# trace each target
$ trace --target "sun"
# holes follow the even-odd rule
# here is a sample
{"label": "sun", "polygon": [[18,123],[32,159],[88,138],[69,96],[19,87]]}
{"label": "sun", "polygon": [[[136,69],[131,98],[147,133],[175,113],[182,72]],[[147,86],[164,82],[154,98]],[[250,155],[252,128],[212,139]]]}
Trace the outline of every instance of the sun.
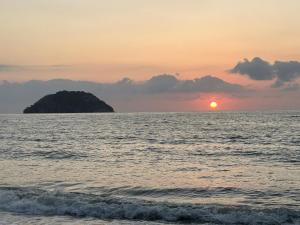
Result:
{"label": "sun", "polygon": [[212,109],[216,109],[218,106],[217,102],[214,101],[210,103],[210,108]]}

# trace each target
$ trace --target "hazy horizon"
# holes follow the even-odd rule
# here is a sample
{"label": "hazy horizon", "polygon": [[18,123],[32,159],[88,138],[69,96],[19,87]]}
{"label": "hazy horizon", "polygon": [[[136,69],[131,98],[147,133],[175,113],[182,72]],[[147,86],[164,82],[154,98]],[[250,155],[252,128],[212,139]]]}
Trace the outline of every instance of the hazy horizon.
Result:
{"label": "hazy horizon", "polygon": [[300,110],[300,105],[299,101],[294,101],[300,93],[299,88],[285,87],[262,87],[258,89],[251,86],[245,86],[234,83],[227,82],[217,77],[209,75],[190,80],[182,80],[177,75],[164,74],[151,77],[150,79],[143,81],[136,81],[128,78],[124,78],[116,82],[104,82],[80,81],[64,79],[54,79],[46,81],[38,80],[33,80],[25,82],[13,82],[3,81],[0,85],[0,113],[21,113],[27,107],[46,95],[55,93],[62,90],[77,91],[84,91],[92,93],[102,100],[113,106],[117,112],[179,112],[210,111],[209,103],[213,101],[218,102],[218,111],[241,111],[272,110]]}

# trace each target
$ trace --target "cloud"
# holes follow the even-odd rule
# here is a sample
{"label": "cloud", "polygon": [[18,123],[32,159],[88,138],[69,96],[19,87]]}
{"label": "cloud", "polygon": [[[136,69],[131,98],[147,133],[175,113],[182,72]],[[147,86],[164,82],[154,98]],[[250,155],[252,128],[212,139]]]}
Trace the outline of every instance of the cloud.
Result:
{"label": "cloud", "polygon": [[5,72],[18,71],[22,70],[22,66],[16,65],[0,64],[0,72]]}
{"label": "cloud", "polygon": [[248,75],[251,79],[256,80],[271,80],[274,78],[274,74],[272,65],[268,62],[263,60],[257,57],[250,61],[246,59],[245,58],[243,62],[239,62],[234,68],[229,71],[232,73],[238,73],[242,75]]}
{"label": "cloud", "polygon": [[73,66],[67,65],[23,65],[5,64],[0,64],[0,73],[3,72],[19,72],[38,71],[53,71],[70,69]]}
{"label": "cloud", "polygon": [[243,75],[247,75],[250,79],[255,80],[271,80],[275,79],[275,83],[271,86],[275,88],[279,87],[286,86],[286,83],[290,83],[295,81],[296,79],[300,77],[300,62],[296,61],[276,61],[272,64],[258,57],[254,57],[252,61],[247,60],[246,58],[243,62],[239,62],[234,68],[229,71],[232,73],[237,73]]}
{"label": "cloud", "polygon": [[240,85],[228,83],[216,77],[210,75],[199,78],[192,80],[180,80],[176,78],[176,77],[172,75],[164,74],[165,75],[160,75],[152,77],[151,79],[146,81],[142,84],[140,84],[141,91],[148,93],[159,93],[172,92],[170,93],[178,92],[182,93],[201,92],[220,92],[227,93],[240,92],[246,89]]}
{"label": "cloud", "polygon": [[292,81],[300,77],[300,62],[296,61],[287,61],[289,62],[276,61],[273,66],[274,70],[277,75],[277,79],[283,82],[287,82]]}
{"label": "cloud", "polygon": [[223,81],[223,80],[213,76],[204,76],[206,77],[201,77],[203,78],[193,80],[191,84],[189,81],[186,81],[186,83],[190,83],[189,86],[188,90],[190,91],[201,92],[218,92],[229,93],[245,91],[245,88],[240,85],[230,83]]}
{"label": "cloud", "polygon": [[151,79],[147,81],[142,85],[144,90],[145,90],[150,93],[164,92],[172,91],[176,90],[176,89],[180,82],[175,76],[166,74],[162,74],[164,75],[160,75],[152,77]]}

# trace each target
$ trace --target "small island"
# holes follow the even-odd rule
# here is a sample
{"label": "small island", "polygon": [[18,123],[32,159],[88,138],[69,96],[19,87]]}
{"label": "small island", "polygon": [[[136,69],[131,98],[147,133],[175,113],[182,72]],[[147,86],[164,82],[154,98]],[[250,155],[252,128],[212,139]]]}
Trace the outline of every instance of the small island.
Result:
{"label": "small island", "polygon": [[48,95],[42,98],[35,103],[31,106],[28,107],[22,112],[26,114],[33,113],[95,113],[114,112],[114,109],[109,105],[99,99],[95,96],[93,94],[81,91],[60,91],[56,93]]}

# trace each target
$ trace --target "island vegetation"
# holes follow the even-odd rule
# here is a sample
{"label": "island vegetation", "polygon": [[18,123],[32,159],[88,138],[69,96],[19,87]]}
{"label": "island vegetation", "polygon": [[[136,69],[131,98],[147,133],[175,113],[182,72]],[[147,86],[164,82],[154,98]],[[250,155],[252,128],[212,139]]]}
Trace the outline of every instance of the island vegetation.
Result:
{"label": "island vegetation", "polygon": [[32,105],[26,108],[23,112],[24,114],[31,113],[97,113],[110,112],[114,112],[114,109],[103,101],[99,99],[93,94],[82,91],[60,91],[56,93],[48,95],[42,98]]}

